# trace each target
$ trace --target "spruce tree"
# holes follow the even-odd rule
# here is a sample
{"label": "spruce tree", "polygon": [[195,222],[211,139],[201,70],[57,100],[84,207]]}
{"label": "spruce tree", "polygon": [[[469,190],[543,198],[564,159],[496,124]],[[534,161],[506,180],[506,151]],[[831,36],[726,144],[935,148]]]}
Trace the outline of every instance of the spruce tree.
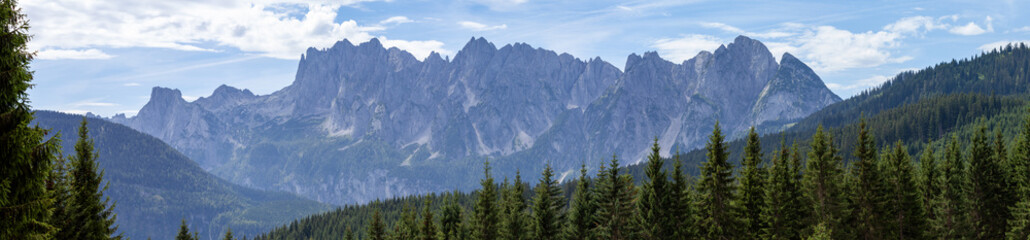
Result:
{"label": "spruce tree", "polygon": [[72,161],[73,167],[71,172],[72,180],[71,191],[73,200],[69,206],[71,211],[70,215],[71,219],[68,230],[73,239],[120,239],[121,235],[114,235],[117,230],[115,223],[116,217],[113,212],[114,204],[110,202],[109,197],[104,197],[102,193],[108,189],[108,184],[103,182],[104,170],[98,170],[97,155],[94,151],[92,139],[89,138],[86,118],[84,116],[79,129],[79,139],[75,145],[76,154]]}
{"label": "spruce tree", "polygon": [[230,230],[229,228],[223,238],[223,240],[235,240],[234,236],[233,236],[231,228]]}
{"label": "spruce tree", "polygon": [[802,193],[794,170],[791,163],[790,152],[784,142],[781,142],[781,146],[778,152],[774,157],[768,180],[768,185],[765,189],[765,194],[762,216],[762,220],[765,225],[760,238],[764,239],[785,240],[801,238],[800,231],[803,226],[803,209],[801,199]]}
{"label": "spruce tree", "polygon": [[439,239],[444,240],[455,240],[462,239],[463,231],[462,222],[464,218],[462,215],[462,208],[457,204],[458,192],[449,194],[447,204],[443,206],[441,220],[440,219],[442,237]]}
{"label": "spruce tree", "polygon": [[694,204],[694,194],[687,178],[682,169],[682,162],[680,153],[677,151],[673,158],[672,182],[670,188],[671,209],[668,210],[672,219],[674,228],[674,235],[671,239],[693,239],[698,238],[696,228],[696,224]]}
{"label": "spruce tree", "polygon": [[971,208],[968,204],[967,196],[969,184],[965,161],[962,156],[962,151],[959,146],[957,136],[953,136],[947,141],[941,168],[941,174],[938,181],[942,191],[935,202],[935,218],[931,219],[933,230],[940,239],[972,239],[971,230],[972,227],[968,213]]}
{"label": "spruce tree", "polygon": [[915,183],[912,163],[911,159],[899,140],[887,159],[885,172],[888,195],[887,200],[887,207],[888,213],[887,217],[889,225],[886,229],[886,237],[894,239],[922,239],[924,230],[924,216],[918,189]]}
{"label": "spruce tree", "polygon": [[729,154],[718,122],[717,122],[706,146],[707,154],[707,160],[701,168],[701,178],[697,187],[699,195],[698,208],[702,239],[734,239],[741,238],[742,231],[744,231],[739,215],[740,211],[735,202],[735,193],[736,188],[734,184],[733,167],[728,161]]}
{"label": "spruce tree", "polygon": [[637,230],[635,224],[631,224],[634,217],[636,217],[634,201],[637,193],[631,176],[619,173],[620,168],[617,157],[613,156],[608,167],[602,166],[599,170],[597,187],[595,189],[595,195],[597,198],[597,213],[595,216],[596,227],[594,231],[598,239],[609,239],[613,240],[630,239],[637,239]]}
{"label": "spruce tree", "polygon": [[513,240],[530,239],[527,230],[528,219],[526,211],[527,207],[526,201],[524,195],[525,188],[521,179],[520,173],[517,170],[514,185],[507,185],[507,178],[502,186],[502,200],[500,210],[501,208],[500,239],[509,240]]}
{"label": "spruce tree", "polygon": [[971,207],[970,216],[974,226],[975,238],[984,239],[1002,239],[1005,235],[1009,211],[1005,194],[1007,186],[1004,172],[987,139],[986,127],[981,124],[971,140],[969,176],[971,190],[969,194]]}
{"label": "spruce tree", "polygon": [[565,222],[563,209],[565,205],[565,200],[563,196],[562,189],[558,186],[558,182],[553,177],[553,171],[549,164],[547,164],[542,174],[540,181],[536,186],[534,200],[532,216],[532,226],[533,234],[532,238],[540,240],[557,239],[561,238],[562,223]]}
{"label": "spruce tree", "polygon": [[371,223],[367,226],[367,232],[368,240],[387,240],[388,237],[385,228],[386,227],[383,221],[382,216],[379,209],[375,209],[373,214],[373,218]]}
{"label": "spruce tree", "polygon": [[423,240],[435,240],[437,235],[436,225],[433,218],[433,214],[431,210],[431,201],[427,198],[424,204],[423,203],[422,219],[419,230],[419,235],[418,239]]}
{"label": "spruce tree", "polygon": [[857,146],[854,154],[857,159],[852,165],[851,171],[852,179],[852,214],[855,222],[856,238],[865,240],[882,239],[884,235],[886,215],[885,210],[886,193],[883,176],[880,172],[875,143],[867,128],[866,122],[863,117],[860,121]]}
{"label": "spruce tree", "polygon": [[346,227],[344,237],[343,239],[346,240],[355,240],[353,231],[352,230],[350,226]]}
{"label": "spruce tree", "polygon": [[761,220],[762,208],[765,203],[765,192],[767,176],[767,169],[763,166],[762,153],[758,134],[755,132],[755,128],[751,127],[749,131],[741,162],[742,166],[740,184],[740,195],[739,199],[742,212],[742,221],[747,238],[754,239],[759,239],[765,222]]}
{"label": "spruce tree", "polygon": [[563,238],[567,240],[583,240],[594,239],[591,230],[594,225],[593,218],[596,212],[596,209],[593,196],[591,193],[591,179],[587,177],[587,170],[584,163],[581,167],[580,175],[574,192],[572,198],[567,216],[568,221],[563,231]]}
{"label": "spruce tree", "polygon": [[641,187],[641,195],[637,205],[639,216],[637,225],[641,227],[641,239],[668,239],[672,238],[675,228],[674,224],[669,214],[671,209],[670,188],[666,171],[663,169],[664,161],[660,155],[660,148],[657,138],[655,138],[651,149],[651,153],[648,157],[645,173],[648,178]]}
{"label": "spruce tree", "polygon": [[62,156],[57,156],[54,165],[54,170],[50,176],[53,186],[50,192],[51,196],[54,201],[53,208],[53,214],[50,219],[50,224],[58,230],[54,235],[55,239],[71,239],[73,231],[69,231],[71,220],[71,211],[70,205],[72,200],[71,189],[71,179],[69,171],[71,170],[71,164],[68,159]]}
{"label": "spruce tree", "polygon": [[175,239],[178,240],[193,240],[195,239],[191,233],[190,232],[185,219],[182,219],[179,231]]}
{"label": "spruce tree", "polygon": [[836,150],[830,138],[823,130],[820,125],[812,138],[811,146],[804,174],[804,184],[807,200],[811,205],[810,225],[823,225],[838,238],[844,238],[846,232],[841,224],[844,202],[841,183],[843,179],[843,171],[840,157],[836,155]]}
{"label": "spruce tree", "polygon": [[48,131],[37,127],[28,127],[33,118],[28,101],[27,90],[32,87],[33,72],[28,67],[34,55],[26,47],[29,40],[27,17],[21,13],[16,0],[0,0],[0,79],[0,145],[3,149],[0,153],[0,239],[42,239],[51,238],[56,229],[48,224],[52,211],[53,197],[48,193],[47,184],[55,156],[59,149],[59,139],[54,137],[44,140]]}
{"label": "spruce tree", "polygon": [[481,182],[481,188],[478,193],[473,211],[472,228],[472,238],[478,240],[492,240],[497,239],[498,233],[497,224],[499,220],[496,201],[497,201],[497,190],[490,172],[489,161],[484,161],[484,178]]}
{"label": "spruce tree", "polygon": [[[937,219],[935,208],[936,200],[941,194],[941,188],[938,180],[941,176],[940,168],[932,145],[928,145],[923,151],[923,154],[920,158],[920,168],[918,182],[920,198],[925,220],[924,224],[932,224],[933,219]],[[937,238],[938,233],[929,228],[924,228],[924,236],[927,238]],[[927,225],[928,227],[933,225]]]}
{"label": "spruce tree", "polygon": [[1019,200],[1011,210],[1012,218],[1008,221],[1009,229],[1007,235],[1008,239],[1030,239],[1030,114],[1027,114],[1024,119],[1020,133],[1016,139],[1012,157],[1009,159],[1011,171],[1012,185],[1014,188],[1014,195]]}
{"label": "spruce tree", "polygon": [[395,239],[414,239],[418,238],[419,234],[419,225],[417,221],[417,217],[414,209],[407,204],[402,207],[400,221],[395,224],[395,229],[393,233]]}

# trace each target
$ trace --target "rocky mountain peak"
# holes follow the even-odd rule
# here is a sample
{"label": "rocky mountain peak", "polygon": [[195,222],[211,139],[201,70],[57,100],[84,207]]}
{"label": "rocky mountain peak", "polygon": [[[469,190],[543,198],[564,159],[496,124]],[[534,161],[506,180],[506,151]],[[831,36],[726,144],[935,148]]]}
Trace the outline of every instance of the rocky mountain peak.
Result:
{"label": "rocky mountain peak", "polygon": [[486,60],[490,58],[496,53],[497,49],[494,44],[489,42],[484,37],[477,38],[473,37],[455,56],[453,62],[463,65],[471,63],[480,62],[480,63],[487,62]]}
{"label": "rocky mountain peak", "polygon": [[159,102],[168,103],[182,101],[186,101],[182,98],[182,94],[180,90],[161,87],[153,87],[151,95],[149,102]]}

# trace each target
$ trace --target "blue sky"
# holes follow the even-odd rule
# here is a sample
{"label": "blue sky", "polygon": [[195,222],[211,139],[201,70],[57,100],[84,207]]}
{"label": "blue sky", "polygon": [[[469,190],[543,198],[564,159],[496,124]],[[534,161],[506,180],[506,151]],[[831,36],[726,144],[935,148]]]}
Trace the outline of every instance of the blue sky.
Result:
{"label": "blue sky", "polygon": [[665,59],[679,63],[706,49],[710,51],[742,34],[763,41],[778,58],[784,51],[794,54],[812,67],[835,93],[845,98],[880,83],[901,71],[919,69],[955,58],[966,58],[1009,42],[1030,41],[1030,17],[1019,13],[1030,12],[1030,3],[1022,1],[684,1],[623,1],[589,0],[555,1],[527,0],[466,0],[444,1],[410,0],[374,1],[350,0],[22,0],[23,13],[28,15],[34,36],[29,48],[39,52],[33,64],[36,85],[29,93],[33,108],[79,113],[91,112],[105,116],[122,113],[132,116],[147,102],[152,86],[179,88],[187,100],[209,95],[220,84],[249,89],[258,94],[268,94],[292,83],[300,54],[308,47],[325,48],[344,38],[359,44],[377,36],[386,46],[397,46],[421,58],[433,51],[452,56],[472,37],[484,37],[498,46],[520,42],[586,59],[598,56],[622,69],[628,54],[655,50]]}

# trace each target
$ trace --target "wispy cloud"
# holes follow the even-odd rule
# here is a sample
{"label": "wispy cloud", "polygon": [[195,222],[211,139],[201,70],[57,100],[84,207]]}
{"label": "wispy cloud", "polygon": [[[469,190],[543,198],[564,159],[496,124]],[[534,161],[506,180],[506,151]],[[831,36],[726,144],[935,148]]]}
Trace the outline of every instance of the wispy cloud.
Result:
{"label": "wispy cloud", "polygon": [[458,25],[463,28],[475,31],[489,31],[493,30],[506,29],[507,25],[506,24],[494,25],[492,26],[481,23],[469,21],[460,21],[459,20]]}
{"label": "wispy cloud", "polygon": [[101,51],[97,49],[72,50],[58,49],[45,49],[37,52],[36,58],[39,59],[52,60],[67,59],[76,60],[99,59],[110,59],[114,57]]}
{"label": "wispy cloud", "polygon": [[864,89],[878,86],[891,79],[893,76],[879,75],[875,75],[870,77],[863,79],[856,80],[847,85],[843,85],[835,83],[826,83],[827,87],[834,91],[851,90]]}
{"label": "wispy cloud", "polygon": [[379,23],[383,25],[398,24],[409,23],[414,22],[414,21],[404,16],[394,16],[381,21]]}

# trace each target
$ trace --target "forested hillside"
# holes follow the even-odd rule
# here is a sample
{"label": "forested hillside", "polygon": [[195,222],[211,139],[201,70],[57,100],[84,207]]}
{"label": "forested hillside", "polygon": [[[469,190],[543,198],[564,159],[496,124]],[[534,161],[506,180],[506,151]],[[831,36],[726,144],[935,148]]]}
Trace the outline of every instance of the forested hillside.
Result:
{"label": "forested hillside", "polygon": [[[260,191],[239,186],[218,178],[202,170],[192,161],[160,140],[124,126],[99,119],[91,118],[88,125],[89,135],[95,143],[99,168],[105,172],[103,180],[110,183],[105,195],[116,205],[114,212],[119,217],[117,222],[127,238],[144,239],[151,237],[162,239],[175,233],[180,220],[186,219],[197,233],[206,238],[218,236],[230,226],[237,235],[254,235],[303,216],[329,210],[328,205],[297,197],[291,194]],[[34,122],[56,134],[60,134],[65,155],[73,155],[76,133],[83,116],[46,111],[36,111]]]}

